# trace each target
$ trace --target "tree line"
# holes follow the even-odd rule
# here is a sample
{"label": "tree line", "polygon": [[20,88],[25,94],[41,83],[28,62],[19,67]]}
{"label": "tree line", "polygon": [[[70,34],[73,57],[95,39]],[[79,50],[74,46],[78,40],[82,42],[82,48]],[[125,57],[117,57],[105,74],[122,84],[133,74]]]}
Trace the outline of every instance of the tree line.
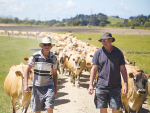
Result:
{"label": "tree line", "polygon": [[[107,15],[106,15],[102,13],[99,13],[97,14],[86,15],[82,14],[78,14],[74,17],[62,19],[62,21],[57,20],[55,19],[47,21],[33,20],[35,19],[30,20],[27,18],[26,18],[23,20],[19,19],[18,17],[12,18],[0,18],[0,23],[9,24],[14,23],[12,24],[28,25],[32,25],[49,26],[103,26],[101,27],[107,26],[111,26],[124,27],[135,26],[146,27],[150,27],[150,15],[146,16],[142,14],[143,15],[133,16],[129,17],[129,19],[123,19],[124,21],[123,23],[119,22],[115,24],[111,24],[111,23],[108,19]],[[113,16],[111,17],[119,18],[119,16]]]}
{"label": "tree line", "polygon": [[124,19],[124,23],[122,24],[118,24],[118,26],[123,27],[121,26],[126,26],[126,27],[130,26],[134,26],[145,27],[150,27],[150,15],[146,16],[142,14],[143,15],[133,16],[129,17],[129,19]]}

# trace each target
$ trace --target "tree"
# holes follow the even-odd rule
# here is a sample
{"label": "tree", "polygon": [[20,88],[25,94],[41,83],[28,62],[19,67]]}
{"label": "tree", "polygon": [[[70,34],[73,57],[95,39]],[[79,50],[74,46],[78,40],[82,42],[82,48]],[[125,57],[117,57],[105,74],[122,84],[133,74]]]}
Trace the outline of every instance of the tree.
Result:
{"label": "tree", "polygon": [[124,19],[124,24],[127,24],[128,23],[128,19]]}
{"label": "tree", "polygon": [[145,22],[144,27],[150,27],[150,22]]}
{"label": "tree", "polygon": [[3,18],[2,21],[2,23],[6,23],[5,24],[13,22],[12,21],[12,20],[8,18]]}
{"label": "tree", "polygon": [[32,25],[33,21],[32,23],[32,20],[28,20],[23,23],[26,25]]}
{"label": "tree", "polygon": [[78,26],[79,25],[79,21],[77,20],[76,20],[72,22],[73,27],[74,26]]}
{"label": "tree", "polygon": [[148,19],[145,21],[150,22],[150,18],[146,18]]}
{"label": "tree", "polygon": [[111,17],[119,18],[118,14],[117,16],[113,16]]}
{"label": "tree", "polygon": [[72,26],[72,21],[70,20],[66,22],[67,27],[68,26]]}
{"label": "tree", "polygon": [[131,20],[135,18],[136,17],[130,16],[129,19],[131,19]]}
{"label": "tree", "polygon": [[65,26],[65,24],[61,22],[56,25],[62,27]]}
{"label": "tree", "polygon": [[45,21],[43,25],[50,26],[50,21]]}
{"label": "tree", "polygon": [[67,19],[62,19],[62,22],[67,22]]}
{"label": "tree", "polygon": [[22,20],[18,20],[18,24],[22,24]]}
{"label": "tree", "polygon": [[35,25],[42,25],[42,22],[38,20],[38,21],[35,22]]}
{"label": "tree", "polygon": [[18,23],[19,19],[16,17],[15,16],[14,22],[17,23]]}
{"label": "tree", "polygon": [[54,25],[55,23],[56,25],[56,20],[50,20],[50,26]]}
{"label": "tree", "polygon": [[[96,17],[98,16],[96,15],[92,15],[92,22],[91,22],[93,26],[98,26],[100,22],[100,19]],[[102,18],[102,17],[101,16],[101,18]]]}
{"label": "tree", "polygon": [[32,20],[32,25],[34,25],[36,21],[37,20],[32,19],[31,22]]}
{"label": "tree", "polygon": [[140,23],[143,24],[143,18],[140,18]]}
{"label": "tree", "polygon": [[90,21],[84,20],[79,23],[83,26],[87,26],[89,22]]}
{"label": "tree", "polygon": [[140,26],[140,23],[139,22],[135,22],[134,25],[135,26]]}
{"label": "tree", "polygon": [[100,22],[99,26],[104,27],[104,22]]}

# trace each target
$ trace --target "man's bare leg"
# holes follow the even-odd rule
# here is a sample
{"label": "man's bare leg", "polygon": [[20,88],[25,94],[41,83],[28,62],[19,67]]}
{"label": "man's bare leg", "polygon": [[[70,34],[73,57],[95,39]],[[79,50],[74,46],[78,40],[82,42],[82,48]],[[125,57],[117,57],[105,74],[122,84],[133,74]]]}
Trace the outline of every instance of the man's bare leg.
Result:
{"label": "man's bare leg", "polygon": [[40,113],[42,111],[35,111],[35,113]]}
{"label": "man's bare leg", "polygon": [[53,108],[48,108],[47,111],[47,113],[53,113]]}
{"label": "man's bare leg", "polygon": [[107,108],[102,108],[101,110],[100,108],[100,113],[107,113]]}
{"label": "man's bare leg", "polygon": [[112,109],[112,113],[120,113],[119,110]]}

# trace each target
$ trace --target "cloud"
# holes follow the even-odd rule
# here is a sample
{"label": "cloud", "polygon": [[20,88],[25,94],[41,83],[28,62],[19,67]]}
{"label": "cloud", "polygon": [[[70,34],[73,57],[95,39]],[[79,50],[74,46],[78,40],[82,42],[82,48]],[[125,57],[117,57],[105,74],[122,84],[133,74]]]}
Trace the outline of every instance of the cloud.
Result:
{"label": "cloud", "polygon": [[66,9],[70,9],[76,7],[76,4],[71,0],[69,0],[66,4]]}
{"label": "cloud", "polygon": [[49,11],[50,8],[49,5],[50,7],[49,3],[50,2],[46,2],[44,5],[44,10],[45,12]]}
{"label": "cloud", "polygon": [[45,7],[44,10],[45,12],[49,11],[50,7],[49,9],[49,6]]}
{"label": "cloud", "polygon": [[54,4],[53,7],[53,13],[58,13],[63,10],[64,6],[64,4],[62,3],[56,3],[58,4]]}
{"label": "cloud", "polygon": [[31,5],[31,3],[27,2],[21,2],[21,7],[28,7],[26,6]]}
{"label": "cloud", "polygon": [[[28,2],[20,2],[16,0],[7,0],[3,1],[5,0],[0,0],[0,2],[2,2],[4,3],[0,5],[0,11],[3,12],[20,12],[27,8],[28,6],[28,5],[32,4]],[[4,10],[1,9],[6,9]]]}
{"label": "cloud", "polygon": [[3,0],[0,0],[0,3],[5,3],[7,1]]}
{"label": "cloud", "polygon": [[13,7],[9,10],[11,10],[15,12],[19,12],[23,11],[23,9],[19,7]]}
{"label": "cloud", "polygon": [[116,8],[117,8],[117,10],[127,11],[131,10],[129,8],[122,3],[120,3]]}
{"label": "cloud", "polygon": [[0,2],[6,2],[4,3],[8,2],[6,3],[10,2],[13,2],[17,0],[0,0]]}
{"label": "cloud", "polygon": [[54,13],[59,13],[62,9],[61,8],[57,8],[57,9],[52,12]]}
{"label": "cloud", "polygon": [[56,5],[55,3],[53,7],[57,8],[61,8],[65,6],[64,5],[63,3],[57,3]]}

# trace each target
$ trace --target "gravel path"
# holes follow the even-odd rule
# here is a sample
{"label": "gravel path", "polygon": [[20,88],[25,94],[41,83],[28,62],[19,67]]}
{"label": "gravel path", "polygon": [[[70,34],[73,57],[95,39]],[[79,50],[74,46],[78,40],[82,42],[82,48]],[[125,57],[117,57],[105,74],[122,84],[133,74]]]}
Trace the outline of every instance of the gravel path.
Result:
{"label": "gravel path", "polygon": [[59,88],[58,95],[56,101],[54,112],[55,113],[99,113],[99,110],[96,109],[94,103],[94,93],[93,95],[89,95],[88,93],[89,79],[89,74],[88,72],[84,72],[82,75],[81,80],[80,78],[81,83],[80,84],[80,88],[78,88],[77,89],[76,84],[74,88],[73,85],[70,81],[70,78],[67,76],[61,76],[60,83],[61,84],[57,87]]}

